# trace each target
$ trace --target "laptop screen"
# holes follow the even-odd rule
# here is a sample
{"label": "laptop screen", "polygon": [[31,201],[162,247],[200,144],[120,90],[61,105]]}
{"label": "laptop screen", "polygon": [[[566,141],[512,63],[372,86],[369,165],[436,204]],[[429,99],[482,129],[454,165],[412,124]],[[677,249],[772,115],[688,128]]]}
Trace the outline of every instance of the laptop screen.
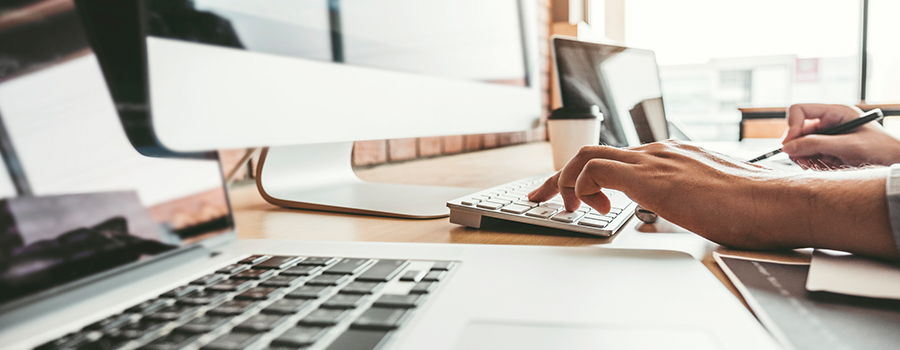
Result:
{"label": "laptop screen", "polygon": [[618,147],[631,146],[667,139],[669,135],[667,122],[664,110],[657,65],[652,51],[559,38],[554,38],[553,45],[560,92],[563,106],[582,107],[599,106],[605,118],[601,132],[601,142]]}
{"label": "laptop screen", "polygon": [[13,1],[0,4],[0,152],[4,158],[0,165],[0,305],[75,282],[232,232],[233,226],[220,168],[215,153],[182,155],[178,158],[150,157],[137,150],[132,140],[142,138],[140,126],[131,125],[128,134],[124,125],[135,124],[117,112],[97,61],[90,48],[72,1],[68,0]]}

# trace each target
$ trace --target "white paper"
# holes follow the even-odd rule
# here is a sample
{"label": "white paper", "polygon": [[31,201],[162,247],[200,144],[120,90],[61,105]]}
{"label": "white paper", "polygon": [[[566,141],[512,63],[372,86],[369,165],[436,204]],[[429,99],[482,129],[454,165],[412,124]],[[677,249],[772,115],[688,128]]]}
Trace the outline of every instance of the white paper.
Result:
{"label": "white paper", "polygon": [[813,292],[820,291],[874,298],[900,299],[900,266],[861,257],[847,253],[821,250],[816,250],[813,255],[806,284],[806,290]]}

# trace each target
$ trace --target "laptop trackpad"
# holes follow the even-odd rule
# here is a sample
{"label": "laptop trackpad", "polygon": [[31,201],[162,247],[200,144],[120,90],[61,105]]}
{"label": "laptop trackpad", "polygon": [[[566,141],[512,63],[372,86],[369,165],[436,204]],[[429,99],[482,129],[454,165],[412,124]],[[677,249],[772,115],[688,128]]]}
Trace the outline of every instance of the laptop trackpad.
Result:
{"label": "laptop trackpad", "polygon": [[650,327],[625,327],[594,325],[486,323],[471,323],[465,329],[456,349],[475,350],[515,350],[560,349],[574,350],[619,349],[719,349],[720,347],[712,336],[702,329],[673,327],[658,328]]}

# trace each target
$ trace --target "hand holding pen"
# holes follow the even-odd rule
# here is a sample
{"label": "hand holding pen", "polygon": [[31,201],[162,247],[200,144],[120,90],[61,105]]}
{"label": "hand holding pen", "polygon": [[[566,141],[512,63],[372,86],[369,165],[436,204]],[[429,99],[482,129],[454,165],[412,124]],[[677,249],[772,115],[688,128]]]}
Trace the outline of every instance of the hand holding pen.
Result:
{"label": "hand holding pen", "polygon": [[[747,162],[754,163],[783,152],[789,153],[794,159],[811,158],[818,158],[823,165],[832,166],[848,165],[857,166],[853,159],[841,159],[850,157],[841,157],[841,155],[853,154],[852,145],[840,139],[824,139],[820,136],[814,135],[845,135],[853,132],[868,123],[883,119],[882,111],[876,108],[857,117],[859,111],[849,106],[844,106],[836,112],[835,106],[819,105],[794,105],[788,113],[789,130],[784,142],[785,148],[772,151],[750,160]],[[823,129],[818,128],[823,123],[839,123]]]}

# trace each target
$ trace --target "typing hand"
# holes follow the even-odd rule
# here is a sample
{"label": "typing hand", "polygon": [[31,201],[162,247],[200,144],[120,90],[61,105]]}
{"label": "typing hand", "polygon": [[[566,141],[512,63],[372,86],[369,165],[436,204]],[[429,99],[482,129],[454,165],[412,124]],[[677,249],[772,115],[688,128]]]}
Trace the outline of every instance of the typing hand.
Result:
{"label": "typing hand", "polygon": [[805,168],[822,169],[829,169],[847,167],[855,167],[868,164],[881,165],[889,165],[900,161],[900,141],[887,134],[877,122],[868,123],[846,134],[840,135],[813,135],[814,132],[858,118],[862,111],[855,107],[845,105],[797,104],[790,107],[787,114],[788,129],[783,141],[783,151],[789,155],[793,161]]}
{"label": "typing hand", "polygon": [[[601,192],[601,188],[620,190],[643,207],[674,223],[716,242],[730,246],[748,248],[769,248],[790,246],[797,243],[789,241],[790,236],[778,236],[775,230],[750,234],[763,212],[779,210],[777,198],[779,191],[761,191],[769,183],[759,180],[779,177],[783,174],[700,148],[675,141],[665,141],[624,149],[602,146],[585,146],[562,170],[550,178],[540,187],[529,194],[529,200],[536,202],[546,201],[560,192],[568,211],[575,211],[582,202],[603,213],[610,210],[610,200]],[[769,194],[773,198],[763,198]]]}

